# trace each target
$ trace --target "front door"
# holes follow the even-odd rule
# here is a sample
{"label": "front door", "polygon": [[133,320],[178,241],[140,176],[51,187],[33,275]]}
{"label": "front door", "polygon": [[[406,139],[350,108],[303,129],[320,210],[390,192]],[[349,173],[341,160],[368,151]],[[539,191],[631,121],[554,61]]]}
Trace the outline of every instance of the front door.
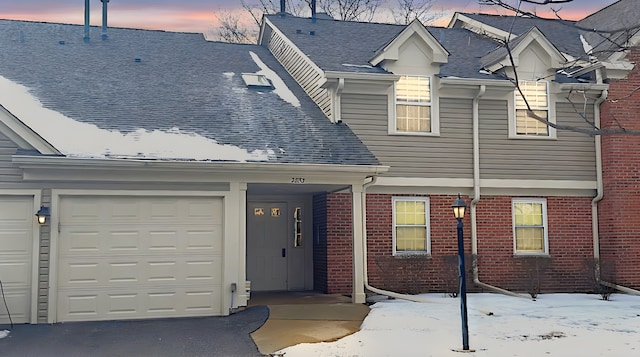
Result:
{"label": "front door", "polygon": [[265,291],[288,290],[288,258],[289,217],[286,203],[280,202],[249,202],[247,216],[247,279],[251,281],[251,288],[255,291]]}

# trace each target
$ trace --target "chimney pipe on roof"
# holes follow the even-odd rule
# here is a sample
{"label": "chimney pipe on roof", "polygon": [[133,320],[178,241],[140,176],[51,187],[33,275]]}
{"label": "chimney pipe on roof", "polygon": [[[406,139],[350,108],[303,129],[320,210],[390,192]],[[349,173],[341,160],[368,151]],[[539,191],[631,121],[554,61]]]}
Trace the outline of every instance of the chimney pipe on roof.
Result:
{"label": "chimney pipe on roof", "polygon": [[286,1],[284,0],[280,0],[280,17],[284,18],[285,17],[286,9]]}
{"label": "chimney pipe on roof", "polygon": [[101,0],[102,4],[102,36],[101,36],[103,41],[107,39],[108,38],[107,31],[107,5],[109,1],[110,0]]}
{"label": "chimney pipe on roof", "polygon": [[311,3],[311,9],[312,23],[315,23],[316,21],[316,0],[312,0]]}
{"label": "chimney pipe on roof", "polygon": [[84,42],[88,43],[90,40],[90,34],[89,36],[90,30],[90,0],[85,0],[84,24]]}

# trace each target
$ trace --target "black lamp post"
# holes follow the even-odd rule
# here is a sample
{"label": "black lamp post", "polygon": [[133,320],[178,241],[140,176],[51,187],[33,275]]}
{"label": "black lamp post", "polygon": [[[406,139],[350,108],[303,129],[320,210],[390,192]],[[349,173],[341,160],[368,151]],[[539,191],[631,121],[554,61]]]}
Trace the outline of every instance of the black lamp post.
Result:
{"label": "black lamp post", "polygon": [[469,351],[468,327],[467,318],[466,280],[464,253],[463,228],[463,220],[466,209],[466,204],[464,200],[462,200],[459,193],[457,198],[452,205],[454,215],[458,222],[457,226],[458,248],[459,278],[459,292],[461,309],[463,351]]}

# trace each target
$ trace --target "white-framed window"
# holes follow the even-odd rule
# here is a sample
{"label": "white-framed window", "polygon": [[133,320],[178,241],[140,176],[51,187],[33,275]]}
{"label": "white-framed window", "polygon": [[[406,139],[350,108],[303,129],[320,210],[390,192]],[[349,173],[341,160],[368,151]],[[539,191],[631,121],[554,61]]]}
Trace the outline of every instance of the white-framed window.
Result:
{"label": "white-framed window", "polygon": [[395,118],[391,132],[397,134],[426,135],[438,135],[437,122],[434,117],[433,113],[431,79],[429,76],[420,76],[402,75],[395,86]]}
{"label": "white-framed window", "polygon": [[554,136],[555,132],[546,124],[532,116],[528,110],[527,103],[535,115],[547,121],[552,122],[551,107],[549,91],[549,83],[546,81],[529,81],[521,80],[519,82],[520,92],[516,87],[515,92],[515,114],[513,128],[513,134],[518,137],[528,137],[549,138]]}
{"label": "white-framed window", "polygon": [[547,217],[546,200],[537,198],[520,198],[512,200],[513,229],[514,243],[514,250],[515,254],[548,254],[548,232]]}
{"label": "white-framed window", "polygon": [[429,204],[429,199],[425,197],[394,197],[392,201],[393,205],[393,254],[418,253],[430,253]]}

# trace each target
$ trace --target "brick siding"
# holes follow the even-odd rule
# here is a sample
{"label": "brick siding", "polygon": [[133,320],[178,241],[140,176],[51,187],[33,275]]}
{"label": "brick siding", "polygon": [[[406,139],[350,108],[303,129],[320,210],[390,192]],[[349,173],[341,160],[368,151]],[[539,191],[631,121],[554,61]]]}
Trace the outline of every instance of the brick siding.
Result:
{"label": "brick siding", "polygon": [[[618,135],[602,135],[603,184],[604,192],[603,200],[599,204],[599,230],[601,246],[601,258],[604,264],[609,265],[611,271],[604,278],[625,286],[640,289],[640,135],[622,134]],[[601,123],[603,128],[615,129],[622,127],[629,130],[640,130],[640,92],[636,90],[640,85],[640,70],[636,67],[625,80],[610,80],[608,97],[601,107]],[[631,63],[640,63],[640,50],[635,50],[630,52],[627,58]]]}
{"label": "brick siding", "polygon": [[[457,240],[456,221],[453,217],[451,205],[456,196],[444,195],[430,195],[430,233],[432,255],[392,255],[392,194],[367,194],[367,228],[368,260],[367,265],[370,284],[377,287],[405,293],[440,292],[455,292],[457,288]],[[542,291],[559,291],[563,292],[588,291],[592,290],[585,263],[593,254],[591,227],[591,198],[547,197],[550,257],[540,260],[547,269],[540,275]],[[482,198],[477,208],[478,228],[478,261],[481,281],[517,291],[526,291],[532,278],[529,272],[537,261],[513,256],[511,197],[486,197]],[[326,211],[327,293],[352,293],[351,194],[328,194],[326,198]],[[464,219],[465,250],[467,254],[468,287],[472,292],[475,288],[471,280],[471,247],[469,214]]]}

